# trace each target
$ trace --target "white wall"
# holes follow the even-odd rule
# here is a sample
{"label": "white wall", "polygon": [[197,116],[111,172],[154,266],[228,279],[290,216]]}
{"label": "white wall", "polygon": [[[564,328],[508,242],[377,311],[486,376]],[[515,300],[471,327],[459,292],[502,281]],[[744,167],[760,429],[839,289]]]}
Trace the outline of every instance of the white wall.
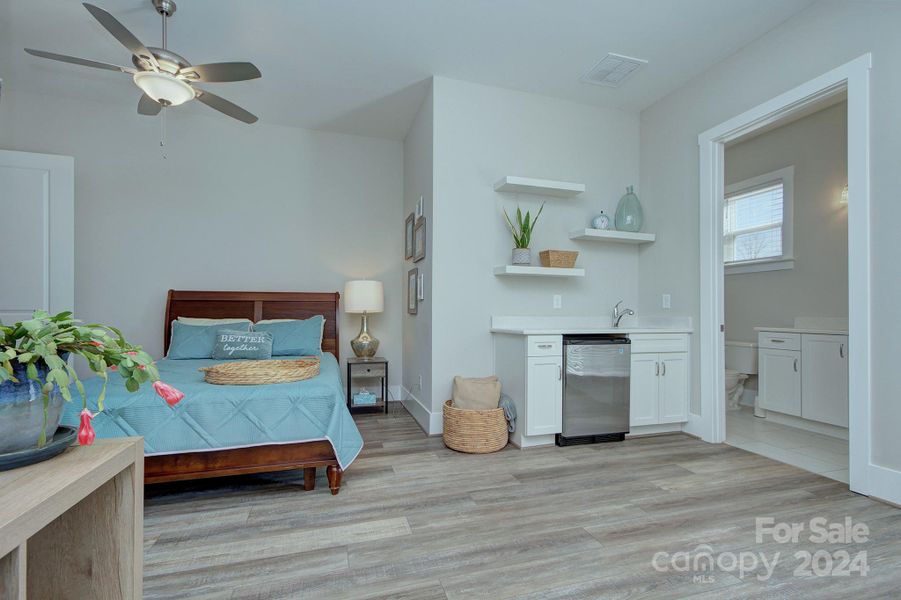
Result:
{"label": "white wall", "polygon": [[792,327],[795,317],[848,317],[848,247],[847,206],[839,202],[842,189],[847,182],[847,103],[843,102],[728,148],[725,152],[725,184],[729,185],[788,166],[794,165],[793,197],[794,269],[729,275],[725,279],[725,311],[726,339],[756,342],[755,326]]}
{"label": "white wall", "polygon": [[[898,161],[901,151],[901,41],[896,27],[901,21],[901,4],[885,2],[818,2],[644,111],[641,116],[641,182],[649,229],[658,233],[657,242],[641,250],[640,308],[645,312],[656,311],[661,293],[672,292],[673,310],[699,318],[699,291],[698,134],[744,111],[867,52],[872,52],[871,93],[872,146],[871,151],[871,251],[873,272],[871,298],[873,327],[871,340],[872,462],[901,471],[901,436],[897,435],[901,417],[895,362],[901,351],[901,323],[896,306],[901,294],[901,263],[898,259],[897,229],[901,219],[901,204],[897,200],[901,179]],[[697,360],[695,364],[693,403],[697,411]]]}
{"label": "white wall", "polygon": [[[167,159],[162,159],[159,147],[160,120],[136,115],[134,106],[106,105],[55,97],[24,95],[5,89],[0,111],[0,148],[75,156],[76,212],[76,309],[80,318],[120,325],[127,337],[157,356],[161,353],[165,297],[167,289],[342,291],[346,279],[373,278],[385,281],[386,312],[373,317],[371,325],[398,383],[402,372],[401,291],[402,223],[403,159],[401,142],[267,125],[264,121],[249,127],[200,106],[180,107],[167,116]],[[359,329],[359,316],[340,315],[341,356],[351,355],[349,341]]]}
{"label": "white wall", "polygon": [[[427,431],[432,405],[431,391],[432,379],[432,270],[434,247],[432,232],[433,204],[433,95],[431,86],[419,110],[404,141],[404,205],[403,218],[414,212],[419,198],[423,198],[423,214],[426,220],[426,258],[414,263],[412,258],[405,260],[401,275],[403,327],[403,352],[404,366],[403,381],[405,405]],[[424,277],[425,300],[419,302],[417,315],[408,315],[406,301],[407,272],[416,267]]]}
{"label": "white wall", "polygon": [[[431,233],[434,241],[433,350],[432,411],[440,412],[442,402],[450,397],[453,375],[481,376],[493,373],[493,351],[489,320],[492,315],[605,315],[619,299],[633,307],[638,297],[638,250],[632,246],[569,241],[568,230],[585,226],[600,209],[611,215],[627,185],[638,183],[638,117],[634,114],[573,103],[541,96],[442,78],[434,78],[435,157],[435,199]],[[537,252],[546,248],[580,250],[578,264],[588,272],[583,279],[500,278],[493,275],[493,266],[510,263],[512,244],[501,210],[537,210],[543,200],[537,196],[504,194],[493,191],[493,184],[506,174],[584,182],[588,192],[572,199],[549,198],[533,237],[533,261],[538,264]],[[555,311],[552,307],[552,294],[562,294],[564,308]]]}

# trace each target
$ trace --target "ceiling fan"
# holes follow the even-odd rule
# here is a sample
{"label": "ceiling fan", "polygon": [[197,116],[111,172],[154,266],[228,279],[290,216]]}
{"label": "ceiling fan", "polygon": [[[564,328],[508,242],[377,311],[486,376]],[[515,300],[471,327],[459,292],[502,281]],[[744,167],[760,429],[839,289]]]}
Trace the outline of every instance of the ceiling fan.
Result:
{"label": "ceiling fan", "polygon": [[109,13],[98,7],[88,3],[82,4],[100,24],[131,52],[134,68],[121,66],[33,49],[25,48],[26,52],[35,56],[90,67],[122,72],[132,75],[134,82],[143,92],[138,104],[138,114],[156,116],[163,107],[176,106],[195,99],[220,112],[249,124],[256,122],[258,117],[224,98],[197,87],[195,83],[244,81],[261,77],[261,72],[250,62],[232,62],[192,65],[185,59],[167,48],[167,19],[175,13],[176,5],[173,0],[151,0],[155,9],[162,17],[162,47],[145,47],[131,32]]}

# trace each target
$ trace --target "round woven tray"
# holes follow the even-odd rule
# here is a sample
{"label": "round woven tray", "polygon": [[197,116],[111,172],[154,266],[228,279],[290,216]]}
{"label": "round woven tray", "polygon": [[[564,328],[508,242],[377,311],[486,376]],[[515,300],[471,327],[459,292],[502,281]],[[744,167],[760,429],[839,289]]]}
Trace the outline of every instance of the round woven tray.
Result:
{"label": "round woven tray", "polygon": [[320,368],[320,362],[318,358],[293,360],[257,360],[220,363],[209,367],[199,368],[204,374],[205,381],[212,384],[225,385],[250,385],[284,383],[309,379],[319,374]]}
{"label": "round woven tray", "polygon": [[444,403],[443,412],[443,439],[446,446],[454,450],[469,453],[490,453],[498,451],[504,448],[508,441],[508,430],[503,408],[483,410],[471,410],[455,408],[452,404],[452,400],[448,400]]}

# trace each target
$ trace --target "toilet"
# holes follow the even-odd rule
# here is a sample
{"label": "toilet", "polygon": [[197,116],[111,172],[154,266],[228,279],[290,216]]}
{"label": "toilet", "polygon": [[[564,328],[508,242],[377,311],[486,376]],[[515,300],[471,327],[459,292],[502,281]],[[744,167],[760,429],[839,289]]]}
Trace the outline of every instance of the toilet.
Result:
{"label": "toilet", "polygon": [[739,404],[744,388],[744,384],[749,375],[757,374],[758,361],[757,344],[753,343],[727,340],[725,344],[725,389],[728,409],[735,410],[739,408]]}

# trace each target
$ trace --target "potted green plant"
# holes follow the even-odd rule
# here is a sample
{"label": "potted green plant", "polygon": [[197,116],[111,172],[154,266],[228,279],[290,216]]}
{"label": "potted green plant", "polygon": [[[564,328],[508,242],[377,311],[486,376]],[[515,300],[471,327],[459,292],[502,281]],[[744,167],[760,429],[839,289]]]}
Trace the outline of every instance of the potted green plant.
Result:
{"label": "potted green plant", "polygon": [[531,264],[531,260],[530,243],[533,231],[539,217],[544,208],[544,204],[542,204],[537,214],[532,218],[529,210],[524,215],[519,207],[517,207],[516,214],[516,223],[514,224],[504,208],[504,216],[513,236],[514,246],[512,253],[512,263],[515,265],[527,265]]}
{"label": "potted green plant", "polygon": [[72,318],[72,312],[63,312],[53,316],[43,311],[34,311],[32,318],[7,326],[0,323],[0,454],[30,448],[41,448],[57,429],[61,417],[63,401],[72,401],[72,384],[81,396],[83,407],[78,435],[79,444],[88,445],[94,441],[94,435],[84,387],[75,370],[69,363],[69,356],[78,356],[85,360],[89,369],[104,380],[97,399],[98,409],[102,411],[109,371],[114,371],[124,378],[126,388],[133,393],[144,383],[152,382],[157,393],[171,405],[182,399],[184,394],[159,380],[159,374],[152,357],[137,346],[129,343],[117,328],[99,324],[84,324]]}

